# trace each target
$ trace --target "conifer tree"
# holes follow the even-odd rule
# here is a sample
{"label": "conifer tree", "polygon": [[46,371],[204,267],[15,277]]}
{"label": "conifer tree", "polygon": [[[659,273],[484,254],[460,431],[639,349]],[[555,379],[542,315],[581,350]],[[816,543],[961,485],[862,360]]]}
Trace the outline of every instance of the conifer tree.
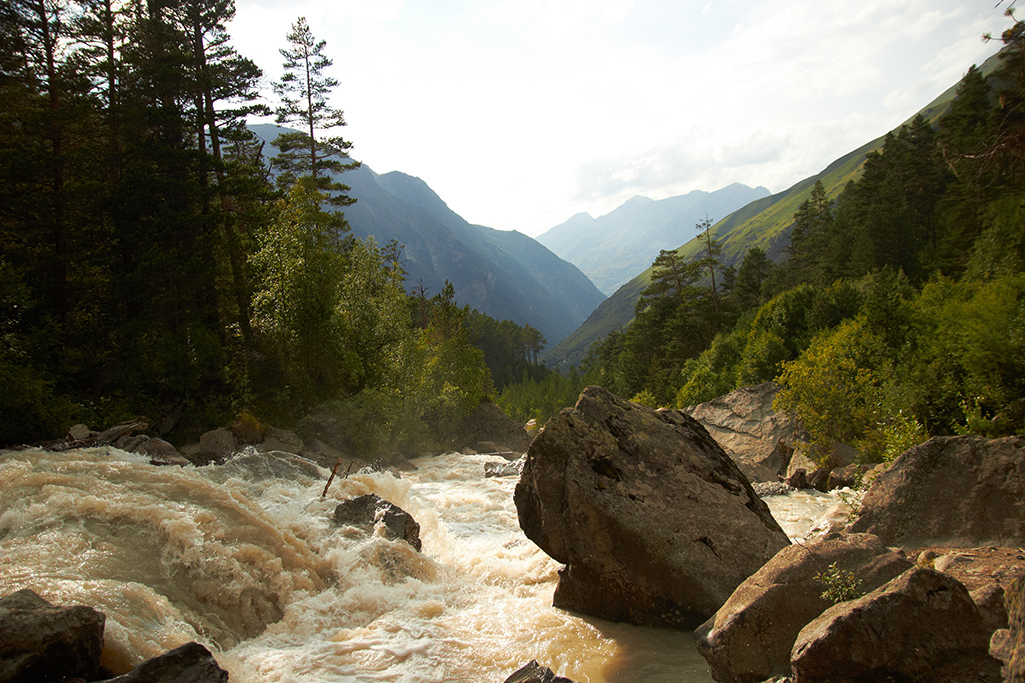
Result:
{"label": "conifer tree", "polygon": [[351,188],[331,180],[330,174],[358,168],[359,163],[351,160],[348,153],[353,144],[340,136],[318,137],[318,131],[332,130],[346,125],[342,111],[330,105],[329,98],[338,81],[325,72],[334,62],[323,53],[327,41],[315,39],[305,18],[300,16],[287,36],[289,47],[279,51],[284,58],[284,74],[273,87],[281,102],[275,112],[279,124],[299,124],[302,130],[282,134],[273,141],[279,152],[272,163],[280,171],[279,182],[285,186],[291,185],[297,178],[305,176],[311,177],[320,191],[329,193],[331,204],[341,207],[351,204],[356,200],[344,194]]}

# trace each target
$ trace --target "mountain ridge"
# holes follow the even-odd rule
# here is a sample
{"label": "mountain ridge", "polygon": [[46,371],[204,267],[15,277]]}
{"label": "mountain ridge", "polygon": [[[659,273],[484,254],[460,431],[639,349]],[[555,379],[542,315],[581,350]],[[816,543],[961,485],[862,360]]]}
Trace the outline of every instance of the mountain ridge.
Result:
{"label": "mountain ridge", "polygon": [[[428,290],[428,296],[441,292],[447,279],[452,283],[459,305],[468,305],[498,320],[509,319],[521,325],[529,324],[539,330],[552,346],[575,329],[605,297],[581,271],[529,237],[515,231],[507,232],[470,224],[452,210],[422,179],[397,171],[379,174],[365,164],[336,178],[352,188],[349,194],[358,200],[344,211],[354,237],[373,237],[381,246],[394,238],[402,247],[402,264],[407,273],[407,291],[421,284]],[[249,128],[269,145],[282,128],[269,124],[254,124]]]}
{"label": "mountain ridge", "polygon": [[723,216],[758,198],[770,194],[766,187],[750,188],[739,183],[734,183],[712,192],[696,190],[686,194],[657,200],[637,194],[612,211],[595,219],[585,213],[576,215],[540,235],[537,240],[561,257],[577,266],[606,294],[611,294],[654,260],[660,250],[677,245],[694,231],[694,225],[707,216]]}

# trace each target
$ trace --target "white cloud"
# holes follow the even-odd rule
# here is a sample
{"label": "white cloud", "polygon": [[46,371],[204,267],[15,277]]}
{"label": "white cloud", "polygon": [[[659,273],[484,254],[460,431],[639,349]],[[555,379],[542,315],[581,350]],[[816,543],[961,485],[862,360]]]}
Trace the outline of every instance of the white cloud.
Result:
{"label": "white cloud", "polygon": [[898,124],[957,80],[969,65],[997,49],[978,40],[984,29],[998,32],[1006,23],[999,8],[953,0],[833,0],[766,0],[756,3],[686,0],[489,0],[440,2],[424,0],[326,3],[238,0],[238,18],[231,28],[239,49],[276,78],[284,36],[294,18],[305,12],[317,37],[326,37],[340,85],[335,104],[346,111],[356,155],[378,171],[400,170],[422,177],[457,211],[473,222],[536,234],[580,211],[602,214],[633,194],[660,196],[740,182],[779,191]]}

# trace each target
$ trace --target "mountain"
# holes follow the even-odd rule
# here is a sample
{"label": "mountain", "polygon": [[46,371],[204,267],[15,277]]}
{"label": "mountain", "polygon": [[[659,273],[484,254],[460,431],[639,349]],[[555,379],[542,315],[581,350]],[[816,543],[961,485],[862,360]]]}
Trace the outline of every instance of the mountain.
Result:
{"label": "mountain", "polygon": [[[830,200],[835,200],[849,182],[859,177],[868,153],[882,148],[884,135],[836,160],[819,173],[797,183],[785,191],[756,200],[727,216],[712,227],[712,233],[721,244],[723,266],[738,265],[751,247],[760,247],[775,261],[782,259],[782,250],[789,243],[788,236],[794,222],[793,217],[800,204],[806,200],[816,181],[821,179]],[[633,320],[635,305],[641,294],[651,281],[651,265],[628,281],[591,313],[581,326],[558,344],[550,346],[543,356],[550,368],[559,365],[576,365],[583,359],[591,345],[612,331],[625,328]],[[933,124],[948,108],[955,97],[958,84],[954,84],[917,113],[922,115]],[[703,248],[696,236],[675,250],[683,257],[690,260]],[[980,68],[985,75],[991,73],[999,63],[999,55],[993,55]]]}
{"label": "mountain", "polygon": [[694,234],[696,224],[707,216],[713,220],[726,215],[756,199],[770,195],[765,187],[752,188],[736,183],[714,192],[694,191],[685,195],[656,200],[638,196],[631,199],[610,213],[595,219],[585,213],[577,214],[564,223],[545,232],[536,239],[561,257],[577,266],[606,294],[611,294],[654,261],[662,249],[673,248]]}
{"label": "mountain", "polygon": [[[344,211],[355,237],[373,237],[380,246],[393,239],[403,246],[401,260],[406,272],[407,290],[420,283],[429,289],[428,295],[440,293],[446,279],[453,284],[459,305],[466,304],[499,320],[509,319],[521,325],[530,324],[544,335],[549,345],[553,345],[577,328],[605,297],[577,267],[563,260],[531,238],[516,231],[501,231],[469,223],[457,214],[422,180],[399,172],[378,175],[365,163],[359,168],[345,173],[338,179],[352,188],[350,195],[358,200]],[[249,128],[268,144],[284,129],[270,124],[255,124]],[[271,148],[264,153],[272,156],[276,151]]]}

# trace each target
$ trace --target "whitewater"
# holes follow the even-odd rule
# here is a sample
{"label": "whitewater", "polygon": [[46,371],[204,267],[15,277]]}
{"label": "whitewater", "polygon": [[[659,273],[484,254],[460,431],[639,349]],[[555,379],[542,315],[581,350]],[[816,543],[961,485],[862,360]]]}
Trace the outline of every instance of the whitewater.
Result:
{"label": "whitewater", "polygon": [[[540,551],[519,529],[513,498],[516,477],[484,477],[485,464],[506,462],[499,456],[451,454],[414,459],[408,472],[363,471],[336,478],[322,500],[327,471],[294,455],[245,453],[220,465],[201,467],[156,466],[141,456],[106,447],[54,453],[35,450],[0,452],[0,596],[27,587],[57,605],[86,604],[107,615],[102,665],[117,673],[193,639],[209,647],[233,683],[378,681],[421,682],[501,681],[532,658],[579,683],[704,682],[712,681],[689,633],[616,624],[559,610],[550,606],[560,565]],[[410,512],[421,526],[422,552],[385,537],[382,524],[372,534],[332,523],[332,512],[340,501],[372,492]],[[790,537],[805,537],[841,513],[836,497],[810,491],[765,499]]]}

